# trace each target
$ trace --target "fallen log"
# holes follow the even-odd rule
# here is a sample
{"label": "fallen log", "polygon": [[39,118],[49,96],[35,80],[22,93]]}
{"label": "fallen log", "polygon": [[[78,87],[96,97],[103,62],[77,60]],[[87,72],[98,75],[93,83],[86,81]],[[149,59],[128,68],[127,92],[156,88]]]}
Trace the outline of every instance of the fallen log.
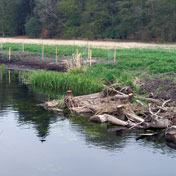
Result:
{"label": "fallen log", "polygon": [[95,115],[89,118],[90,121],[95,122],[103,123],[108,122],[107,117],[104,113],[103,115]]}
{"label": "fallen log", "polygon": [[129,99],[129,96],[127,95],[120,95],[118,94],[114,96],[113,95],[112,100],[120,100]]}
{"label": "fallen log", "polygon": [[52,110],[58,108],[59,102],[54,100],[53,101],[49,101],[44,103],[45,104],[41,104],[37,105],[40,106],[44,108],[46,110]]}
{"label": "fallen log", "polygon": [[91,115],[95,113],[90,109],[86,107],[73,107],[68,109],[73,113],[77,115]]}
{"label": "fallen log", "polygon": [[162,105],[162,102],[161,101],[156,99],[143,97],[139,96],[135,96],[136,99],[139,99],[148,101],[152,103],[159,104],[157,105]]}
{"label": "fallen log", "polygon": [[176,107],[166,107],[158,106],[158,108],[164,111],[174,111],[172,112],[176,113]]}
{"label": "fallen log", "polygon": [[154,132],[152,133],[139,134],[135,135],[137,136],[136,141],[142,139],[147,138],[151,137],[149,138],[159,135],[160,132]]}
{"label": "fallen log", "polygon": [[144,104],[139,101],[136,103],[132,103],[133,93],[128,94],[128,95],[124,93],[119,91],[119,87],[118,90],[109,88],[106,92],[102,92],[94,94],[86,95],[82,96],[74,97],[68,92],[65,98],[65,103],[66,107],[70,109],[70,112],[79,115],[91,115],[90,121],[102,123],[109,123],[114,124],[120,126],[128,127],[130,129],[138,128],[142,129],[146,128],[166,128],[174,123],[171,121],[175,116],[175,108],[173,103],[171,102],[167,105],[173,107],[164,107],[170,100],[164,101],[151,98],[147,98],[138,96],[137,98],[146,100],[152,103],[148,104]]}
{"label": "fallen log", "polygon": [[127,111],[126,113],[124,110],[124,113],[127,117],[128,118],[133,121],[143,123],[145,120],[138,116],[132,111]]}
{"label": "fallen log", "polygon": [[167,128],[172,125],[172,122],[168,119],[161,119],[156,118],[152,119],[152,121],[147,123],[144,123],[144,127],[147,128],[151,128],[162,129]]}
{"label": "fallen log", "polygon": [[123,112],[124,107],[125,109],[125,105],[121,104],[122,105],[118,105],[117,108],[116,112],[118,119],[122,120],[126,120],[124,119],[126,118],[124,113]]}
{"label": "fallen log", "polygon": [[116,125],[123,126],[128,126],[128,122],[126,122],[116,118],[116,117],[108,115],[107,119],[108,121],[109,122]]}
{"label": "fallen log", "polygon": [[159,133],[157,132],[152,132],[154,133],[149,133],[141,134],[137,134],[138,138],[139,137],[145,136],[143,137],[147,136],[145,137],[150,136],[157,135]]}
{"label": "fallen log", "polygon": [[93,122],[98,122],[102,123],[109,122],[109,123],[121,126],[128,126],[128,122],[127,122],[120,120],[114,116],[106,114],[102,114],[104,115],[98,115],[92,116],[89,120]]}

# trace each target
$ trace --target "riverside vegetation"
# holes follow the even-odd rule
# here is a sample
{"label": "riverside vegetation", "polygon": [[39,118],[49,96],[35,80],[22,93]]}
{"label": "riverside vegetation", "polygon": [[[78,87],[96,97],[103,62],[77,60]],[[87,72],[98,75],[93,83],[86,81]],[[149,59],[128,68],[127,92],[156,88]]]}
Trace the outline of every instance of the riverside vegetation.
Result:
{"label": "riverside vegetation", "polygon": [[[91,67],[86,66],[79,69],[72,68],[66,73],[39,71],[35,72],[33,71],[21,74],[24,81],[34,86],[49,88],[54,89],[60,89],[61,91],[72,90],[74,94],[79,95],[94,93],[103,90],[105,84],[109,85],[118,82],[124,86],[134,86],[136,91],[139,92],[139,86],[134,84],[137,76],[141,81],[144,77],[153,78],[157,75],[161,75],[162,79],[168,78],[167,74],[174,74],[176,70],[176,62],[175,58],[176,54],[176,49],[166,49],[156,48],[154,49],[117,49],[117,64],[98,64]],[[87,48],[83,47],[63,46],[58,46],[59,56],[60,58],[63,55],[71,55],[75,50],[75,48],[79,48],[80,53]],[[108,50],[102,49],[96,49],[92,48],[93,58],[103,58],[108,61]],[[38,45],[25,45],[25,51],[35,52],[39,52],[42,46]],[[53,54],[55,50],[55,46],[45,46],[45,53],[49,55]],[[3,48],[7,48],[11,47],[13,51],[14,50],[18,50],[19,46],[18,44],[5,44]],[[169,77],[174,81],[175,81],[174,77]]]}
{"label": "riverside vegetation", "polygon": [[[23,72],[21,75],[23,82],[29,85],[50,89],[57,89],[63,92],[64,91],[71,90],[74,95],[81,95],[90,94],[90,96],[87,96],[72,98],[72,96],[66,96],[64,100],[64,107],[67,107],[71,113],[79,114],[89,113],[93,115],[90,119],[91,121],[106,122],[127,127],[131,129],[136,128],[166,128],[175,124],[175,115],[176,115],[174,99],[173,100],[172,94],[175,90],[169,95],[172,100],[160,100],[152,99],[153,105],[150,103],[151,99],[144,98],[147,104],[143,104],[134,94],[138,96],[141,92],[143,86],[145,91],[145,78],[157,78],[161,77],[162,81],[167,79],[168,83],[172,82],[172,86],[176,85],[174,77],[176,67],[175,66],[175,49],[125,49],[123,50],[118,50],[117,63],[115,64],[96,64],[91,67],[86,66],[82,66],[79,68],[71,68],[65,73],[41,71],[37,71]],[[169,85],[158,84],[158,92],[162,92],[163,95],[169,87]],[[54,103],[54,108],[61,105],[60,102],[54,102],[43,105],[47,108]],[[98,53],[107,54],[107,50],[95,49],[97,52],[98,57]],[[147,96],[152,93],[152,97],[156,98],[151,88],[151,92],[147,91],[145,92]],[[170,136],[170,132],[175,134],[175,127],[167,130]],[[98,94],[92,94],[97,92],[105,92]],[[120,109],[119,114],[117,107]],[[115,84],[115,88],[111,86]],[[157,133],[153,133],[150,135],[154,135]]]}

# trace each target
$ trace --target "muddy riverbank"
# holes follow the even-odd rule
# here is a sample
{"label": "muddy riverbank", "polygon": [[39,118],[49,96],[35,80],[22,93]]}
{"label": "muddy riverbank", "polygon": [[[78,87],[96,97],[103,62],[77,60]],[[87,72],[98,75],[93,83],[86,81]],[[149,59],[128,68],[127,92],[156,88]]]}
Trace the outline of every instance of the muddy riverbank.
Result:
{"label": "muddy riverbank", "polygon": [[42,60],[40,55],[28,52],[23,53],[21,52],[13,52],[11,55],[10,60],[9,58],[5,51],[3,53],[1,50],[0,57],[0,64],[5,64],[7,69],[16,70],[23,70],[27,71],[34,70],[48,70],[62,72],[66,72],[68,68],[68,60],[72,57],[65,57],[67,56],[60,57],[58,62],[56,64],[56,60],[55,62],[54,57],[49,56],[45,56]]}

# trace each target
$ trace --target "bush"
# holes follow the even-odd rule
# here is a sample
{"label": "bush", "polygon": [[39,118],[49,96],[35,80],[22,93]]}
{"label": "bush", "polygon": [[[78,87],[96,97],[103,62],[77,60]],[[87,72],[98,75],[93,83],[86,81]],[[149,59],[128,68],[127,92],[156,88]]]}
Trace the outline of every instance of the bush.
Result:
{"label": "bush", "polygon": [[36,38],[40,37],[41,31],[41,25],[37,18],[33,17],[31,17],[26,23],[25,28],[26,30],[26,34],[31,38]]}

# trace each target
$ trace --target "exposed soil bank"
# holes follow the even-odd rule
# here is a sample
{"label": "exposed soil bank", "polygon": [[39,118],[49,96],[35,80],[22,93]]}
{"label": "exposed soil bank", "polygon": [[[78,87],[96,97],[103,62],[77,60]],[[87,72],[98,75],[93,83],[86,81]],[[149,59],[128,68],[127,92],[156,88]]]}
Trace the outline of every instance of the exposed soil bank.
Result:
{"label": "exposed soil bank", "polygon": [[156,44],[150,43],[132,42],[119,42],[101,41],[95,41],[77,40],[63,40],[45,39],[28,39],[10,38],[0,38],[0,43],[19,43],[32,44],[36,44],[53,45],[72,45],[72,46],[76,45],[80,46],[91,45],[92,47],[99,48],[115,48],[113,47],[122,48],[176,48],[176,45],[172,44]]}
{"label": "exposed soil bank", "polygon": [[[46,54],[42,60],[40,54],[36,54],[31,52],[23,52],[13,51],[11,54],[11,56],[10,61],[7,55],[6,51],[1,51],[0,54],[0,64],[5,64],[7,69],[16,70],[27,70],[25,71],[34,70],[44,70],[62,72],[67,72],[68,68],[71,67],[76,66],[76,63],[74,58],[73,60],[73,56],[58,56],[57,63],[54,56],[47,55]],[[92,58],[92,65],[97,64],[114,64],[113,60],[106,60],[102,58]],[[81,58],[80,60],[80,64],[83,65],[89,65],[89,63],[86,58]]]}
{"label": "exposed soil bank", "polygon": [[150,97],[153,98],[170,99],[176,102],[176,82],[175,78],[176,74],[172,73],[174,74],[169,74],[153,76],[150,78],[144,78],[143,83],[144,83],[140,90],[140,94],[150,94]]}
{"label": "exposed soil bank", "polygon": [[32,53],[27,52],[23,53],[17,52],[13,52],[12,56],[11,56],[10,60],[6,57],[5,53],[0,53],[0,64],[5,64],[7,69],[16,70],[27,70],[25,71],[34,70],[49,70],[61,72],[66,72],[68,68],[68,66],[66,57],[62,57],[56,64],[53,59],[53,58],[48,56],[46,57],[42,60],[41,61],[40,56]]}

